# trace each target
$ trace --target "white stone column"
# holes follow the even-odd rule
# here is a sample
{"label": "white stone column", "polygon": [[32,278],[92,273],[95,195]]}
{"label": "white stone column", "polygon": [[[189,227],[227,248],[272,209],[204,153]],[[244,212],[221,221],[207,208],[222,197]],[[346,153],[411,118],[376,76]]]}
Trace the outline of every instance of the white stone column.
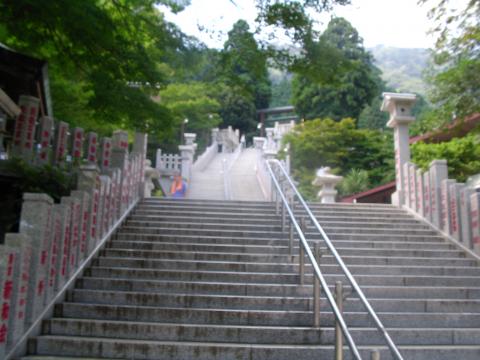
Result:
{"label": "white stone column", "polygon": [[475,192],[471,194],[470,201],[471,206],[470,213],[471,220],[472,238],[472,242],[473,250],[478,254],[480,254],[480,192]]}
{"label": "white stone column", "polygon": [[255,149],[260,150],[262,150],[264,147],[266,140],[266,138],[262,137],[254,137],[253,140]]}
{"label": "white stone column", "polygon": [[126,210],[127,206],[127,194],[128,190],[127,186],[128,164],[128,156],[126,148],[116,148],[114,144],[114,148],[112,152],[112,167],[120,170],[119,182],[120,182],[119,186],[117,190],[116,209],[117,212],[116,217],[117,219],[121,217]]}
{"label": "white stone column", "polygon": [[439,228],[442,228],[441,209],[441,185],[442,181],[448,178],[447,160],[435,160],[431,162],[429,171],[430,177],[430,192],[431,220],[433,224]]}
{"label": "white stone column", "polygon": [[192,145],[181,145],[179,146],[180,154],[182,159],[181,170],[181,176],[188,182],[190,182],[191,176],[191,172],[193,153],[194,151]]}
{"label": "white stone column", "polygon": [[219,128],[213,128],[211,131],[211,144],[213,144],[217,143],[218,134],[219,130]]}
{"label": "white stone column", "polygon": [[185,145],[193,145],[196,139],[196,134],[194,133],[185,133],[184,135]]}
{"label": "white stone column", "polygon": [[394,143],[395,159],[396,181],[396,192],[392,196],[392,203],[399,206],[405,204],[404,183],[404,163],[410,161],[409,136],[408,127],[415,119],[411,112],[412,107],[416,99],[415,94],[407,94],[383,93],[384,99],[382,105],[381,110],[390,112],[390,118],[386,126],[394,129]]}
{"label": "white stone column", "polygon": [[143,197],[144,193],[145,181],[145,163],[147,150],[148,138],[147,134],[143,133],[136,133],[132,151],[134,154],[138,154],[137,164],[138,168],[136,171],[137,187],[136,194],[135,198],[139,197]]}

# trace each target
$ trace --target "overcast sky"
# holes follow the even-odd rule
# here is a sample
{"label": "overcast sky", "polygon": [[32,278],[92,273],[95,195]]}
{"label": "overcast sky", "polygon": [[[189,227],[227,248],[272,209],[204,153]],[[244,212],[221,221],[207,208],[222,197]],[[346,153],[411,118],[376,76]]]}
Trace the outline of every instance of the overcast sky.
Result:
{"label": "overcast sky", "polygon": [[[427,33],[432,24],[426,16],[431,4],[421,6],[417,5],[417,0],[352,0],[352,5],[336,7],[333,13],[318,17],[320,29],[324,28],[332,14],[346,18],[358,31],[363,38],[365,47],[372,47],[376,45],[383,45],[395,47],[424,48],[432,48],[434,41]],[[223,46],[227,33],[238,19],[246,19],[253,29],[256,12],[254,0],[231,0],[192,0],[190,5],[182,12],[176,15],[165,11],[167,20],[176,23],[186,34],[195,36],[211,47],[219,48]]]}

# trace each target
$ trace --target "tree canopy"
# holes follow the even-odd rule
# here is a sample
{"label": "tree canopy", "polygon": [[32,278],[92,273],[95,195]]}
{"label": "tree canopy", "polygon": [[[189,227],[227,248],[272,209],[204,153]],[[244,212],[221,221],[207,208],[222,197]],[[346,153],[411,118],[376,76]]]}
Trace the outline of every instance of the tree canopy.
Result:
{"label": "tree canopy", "polygon": [[331,82],[316,81],[311,77],[300,74],[294,77],[293,86],[293,102],[299,114],[306,119],[311,119],[317,117],[329,117],[335,120],[339,120],[346,117],[358,118],[362,110],[371,102],[382,86],[379,71],[373,64],[372,57],[363,47],[363,41],[356,30],[348,21],[342,18],[333,18],[328,25],[326,30],[312,46],[321,52],[331,47],[344,64],[345,71],[334,77]]}
{"label": "tree canopy", "polygon": [[[430,10],[430,17],[436,22],[436,26],[432,31],[438,35],[433,59],[436,66],[430,74],[429,79],[432,86],[430,97],[436,108],[434,116],[438,119],[432,126],[440,126],[456,117],[462,118],[480,110],[480,89],[478,85],[480,81],[480,0],[472,0],[465,3],[464,7],[458,6],[451,1],[441,0]],[[430,4],[430,0],[422,0],[419,2]]]}

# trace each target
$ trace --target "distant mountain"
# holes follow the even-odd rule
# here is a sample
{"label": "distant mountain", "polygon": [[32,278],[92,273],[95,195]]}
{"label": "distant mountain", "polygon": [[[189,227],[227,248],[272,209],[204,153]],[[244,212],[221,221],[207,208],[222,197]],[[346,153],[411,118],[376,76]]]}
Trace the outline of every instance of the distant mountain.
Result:
{"label": "distant mountain", "polygon": [[387,47],[379,44],[378,46],[368,49],[374,57],[375,63],[382,71],[382,77],[388,85],[398,91],[419,93],[423,95],[426,91],[426,85],[422,77],[427,65],[429,58],[429,52],[427,49],[413,48],[401,48]]}

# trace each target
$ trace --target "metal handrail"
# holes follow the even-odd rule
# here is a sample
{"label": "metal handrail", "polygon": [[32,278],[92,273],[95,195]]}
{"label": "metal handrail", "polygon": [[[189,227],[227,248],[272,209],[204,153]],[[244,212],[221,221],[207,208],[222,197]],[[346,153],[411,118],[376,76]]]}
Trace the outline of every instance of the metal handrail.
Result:
{"label": "metal handrail", "polygon": [[294,184],[292,180],[280,162],[274,158],[266,162],[273,179],[275,177],[271,168],[270,163],[275,163],[281,170],[298,199],[301,204],[304,208],[313,223],[322,236],[329,249],[338,263],[353,289],[358,295],[361,301],[374,321],[378,331],[382,334],[390,350],[397,360],[403,360],[403,357],[382,323],[378,317],[358,284],[338,253],[328,236],[320,225]]}
{"label": "metal handrail", "polygon": [[342,332],[348,343],[351,351],[355,359],[362,360],[360,353],[349,331],[345,321],[338,307],[318,264],[310,248],[302,230],[297,221],[293,212],[293,209],[289,206],[288,201],[283,193],[279,184],[270,166],[267,161],[267,167],[270,173],[272,181],[287,211],[291,221],[299,236],[301,244],[313,268],[314,274],[319,280],[323,289],[324,289],[327,299],[334,313],[336,320],[339,324],[342,330]]}

